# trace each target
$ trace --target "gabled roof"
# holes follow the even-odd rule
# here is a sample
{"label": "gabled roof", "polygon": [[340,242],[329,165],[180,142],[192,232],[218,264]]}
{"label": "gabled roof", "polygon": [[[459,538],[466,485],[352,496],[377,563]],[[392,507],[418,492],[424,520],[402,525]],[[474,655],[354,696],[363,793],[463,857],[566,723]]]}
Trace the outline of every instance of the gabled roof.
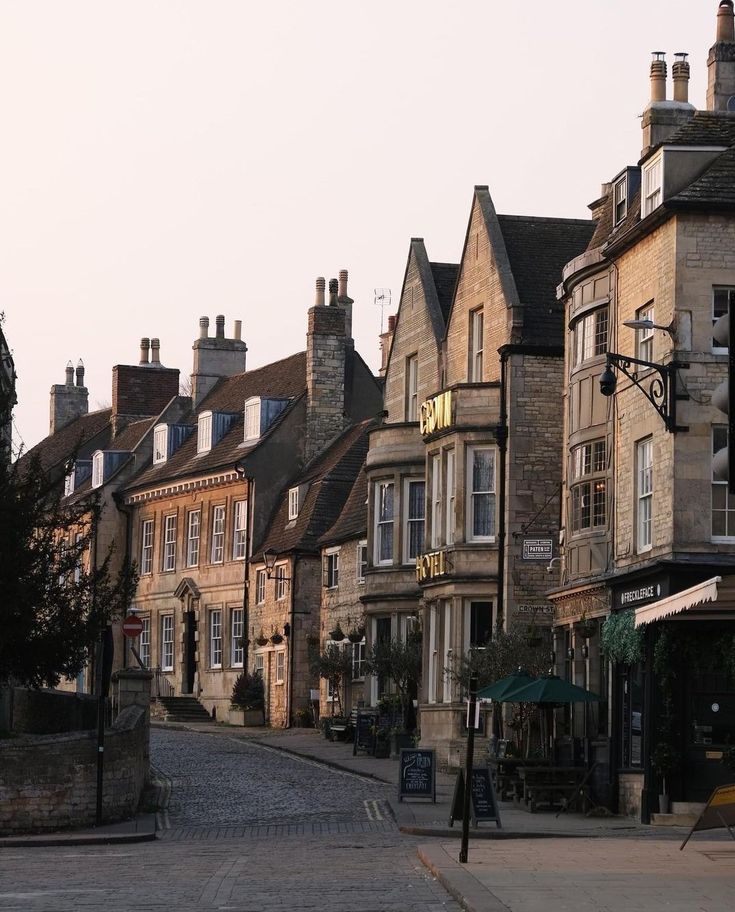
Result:
{"label": "gabled roof", "polygon": [[[355,484],[355,480],[362,470],[367,453],[369,432],[375,425],[374,418],[352,426],[323,453],[312,462],[282,493],[281,499],[265,534],[262,544],[254,543],[254,553],[258,556],[263,550],[274,549],[281,555],[293,551],[317,553],[321,537],[334,526]],[[296,520],[288,522],[288,492],[291,488],[303,485],[309,487]]]}
{"label": "gabled roof", "polygon": [[563,344],[563,309],[556,304],[556,289],[565,264],[585,250],[594,230],[594,222],[587,220],[498,215],[497,219],[501,229],[510,266],[523,310],[522,342],[527,344],[542,345]]}
{"label": "gabled roof", "polygon": [[366,471],[364,465],[356,479],[339,517],[332,527],[321,538],[319,543],[322,547],[353,539],[365,537],[367,533],[367,507],[368,487]]}
{"label": "gabled roof", "polygon": [[434,263],[429,263],[440,307],[445,323],[448,317],[452,302],[456,285],[459,268],[459,264],[439,263]]}
{"label": "gabled roof", "polygon": [[735,147],[731,147],[717,157],[714,163],[698,178],[687,187],[669,199],[665,201],[665,206],[672,206],[677,208],[703,206],[710,208],[735,208]]}
{"label": "gabled roof", "polygon": [[95,449],[106,448],[111,436],[111,409],[105,409],[81,416],[47,437],[22,455],[18,461],[20,471],[34,458],[39,458],[42,469],[47,472],[65,468],[66,464],[79,450],[84,449],[91,453],[90,444]]}
{"label": "gabled roof", "polygon": [[196,425],[200,413],[207,411],[230,413],[237,416],[228,431],[210,452],[197,455],[197,433],[192,433],[175,453],[163,463],[152,464],[136,477],[128,487],[129,491],[175,479],[195,476],[227,467],[232,468],[248,452],[260,445],[293,405],[287,407],[268,431],[249,448],[243,448],[243,416],[245,400],[254,397],[296,400],[306,393],[306,353],[302,352],[263,367],[220,380],[196,409],[176,423]]}

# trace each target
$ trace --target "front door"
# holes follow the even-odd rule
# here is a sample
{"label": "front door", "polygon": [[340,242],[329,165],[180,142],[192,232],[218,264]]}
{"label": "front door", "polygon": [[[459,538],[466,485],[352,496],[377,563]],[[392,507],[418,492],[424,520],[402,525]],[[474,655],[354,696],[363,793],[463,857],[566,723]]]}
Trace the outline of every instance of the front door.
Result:
{"label": "front door", "polygon": [[721,762],[723,750],[735,743],[735,692],[726,672],[708,671],[691,672],[686,691],[688,699],[685,737],[683,779],[685,801],[705,802],[715,787],[735,781],[735,775]]}
{"label": "front door", "polygon": [[186,656],[184,678],[182,691],[189,694],[194,692],[196,668],[196,635],[197,624],[195,612],[190,610],[185,613],[185,652]]}

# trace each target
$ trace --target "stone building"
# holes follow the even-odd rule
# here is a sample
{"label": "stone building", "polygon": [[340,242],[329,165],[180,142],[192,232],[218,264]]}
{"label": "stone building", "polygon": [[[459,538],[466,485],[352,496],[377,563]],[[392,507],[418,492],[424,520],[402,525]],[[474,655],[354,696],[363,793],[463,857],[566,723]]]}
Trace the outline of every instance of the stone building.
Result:
{"label": "stone building", "polygon": [[[648,821],[661,780],[652,761],[664,743],[676,758],[667,778],[674,799],[703,802],[714,785],[732,777],[719,760],[735,733],[735,685],[717,650],[735,633],[729,576],[735,571],[735,500],[713,474],[712,455],[727,443],[727,424],[712,402],[713,391],[727,375],[727,355],[713,337],[713,323],[728,310],[735,295],[735,36],[732,0],[722,0],[718,6],[716,41],[709,54],[706,110],[697,110],[688,100],[689,65],[684,54],[677,54],[673,67],[673,99],[667,92],[666,56],[656,53],[651,68],[651,99],[644,113],[641,157],[603,185],[601,196],[590,205],[597,228],[585,252],[567,263],[558,293],[566,308],[562,560],[561,585],[552,592],[556,652],[568,677],[606,697],[600,707],[559,718],[577,750],[596,762],[597,795],[623,811]],[[637,661],[612,663],[600,657],[601,620],[620,629],[629,610],[644,635]],[[712,601],[703,621],[695,606]]]}
{"label": "stone building", "polygon": [[[460,265],[430,264],[422,240],[412,240],[398,314],[393,329],[385,380],[386,420],[371,435],[368,457],[368,565],[365,596],[368,643],[385,636],[404,638],[407,627],[420,617],[425,641],[420,723],[422,744],[437,747],[441,762],[457,766],[464,750],[462,690],[448,669],[458,670],[463,655],[486,642],[498,626],[549,624],[551,607],[544,595],[549,579],[546,573],[558,531],[558,465],[562,446],[563,312],[553,293],[563,263],[586,247],[594,225],[586,221],[496,215],[487,186],[475,188]],[[379,697],[373,680],[371,702]]]}
{"label": "stone building", "polygon": [[[345,270],[330,288],[330,301],[325,303],[325,280],[317,279],[317,304],[309,310],[307,350],[255,370],[246,370],[246,347],[237,322],[233,338],[225,338],[224,317],[218,317],[215,337],[209,337],[207,318],[200,320],[200,338],[195,342],[191,400],[183,411],[160,420],[153,429],[153,454],[124,490],[124,508],[130,516],[130,548],[141,575],[134,606],[145,625],[138,646],[142,658],[173,695],[194,695],[210,713],[226,719],[234,680],[251,661],[260,626],[249,636],[255,622],[250,614],[260,602],[258,572],[265,541],[283,497],[308,465],[353,423],[377,414],[381,401],[379,385],[355,350],[351,336],[351,307]],[[268,715],[273,724],[289,723],[290,713],[283,702]],[[318,560],[313,579],[298,582],[312,588],[318,606],[319,576]],[[275,657],[273,675],[281,669]],[[254,568],[247,562],[254,555]]]}
{"label": "stone building", "polygon": [[1,325],[0,326],[0,458],[10,461],[12,453],[12,410],[16,402],[16,376],[13,358]]}

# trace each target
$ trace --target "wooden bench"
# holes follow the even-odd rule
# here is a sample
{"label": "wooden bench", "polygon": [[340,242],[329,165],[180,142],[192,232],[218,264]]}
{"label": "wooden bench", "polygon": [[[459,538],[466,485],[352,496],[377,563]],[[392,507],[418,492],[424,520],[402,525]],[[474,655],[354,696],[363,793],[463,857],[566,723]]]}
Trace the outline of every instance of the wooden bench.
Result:
{"label": "wooden bench", "polygon": [[522,792],[522,781],[518,773],[519,767],[538,767],[549,766],[549,761],[542,759],[525,759],[518,757],[506,757],[502,758],[488,757],[487,764],[494,778],[496,794],[500,800],[507,800],[518,801]]}
{"label": "wooden bench", "polygon": [[358,712],[357,708],[353,708],[348,718],[339,722],[333,722],[330,718],[329,723],[329,736],[331,741],[339,740],[346,741],[351,739],[356,725]]}
{"label": "wooden bench", "polygon": [[547,767],[519,767],[517,771],[522,784],[522,794],[518,800],[531,812],[535,812],[539,805],[546,805],[550,808],[560,807],[564,808],[569,806],[573,797],[577,795],[582,784],[585,780],[588,771],[583,767]]}

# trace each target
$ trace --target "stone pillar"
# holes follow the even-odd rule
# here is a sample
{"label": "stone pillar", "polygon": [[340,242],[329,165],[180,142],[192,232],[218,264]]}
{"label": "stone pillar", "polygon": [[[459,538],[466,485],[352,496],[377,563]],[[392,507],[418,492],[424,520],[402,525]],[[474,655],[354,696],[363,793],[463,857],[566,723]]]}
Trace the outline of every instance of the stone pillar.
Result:
{"label": "stone pillar", "polygon": [[150,777],[150,711],[152,672],[137,668],[120,670],[112,674],[113,693],[116,701],[116,711],[118,715],[129,706],[138,706],[145,710],[145,752],[144,767],[146,771],[146,782]]}

